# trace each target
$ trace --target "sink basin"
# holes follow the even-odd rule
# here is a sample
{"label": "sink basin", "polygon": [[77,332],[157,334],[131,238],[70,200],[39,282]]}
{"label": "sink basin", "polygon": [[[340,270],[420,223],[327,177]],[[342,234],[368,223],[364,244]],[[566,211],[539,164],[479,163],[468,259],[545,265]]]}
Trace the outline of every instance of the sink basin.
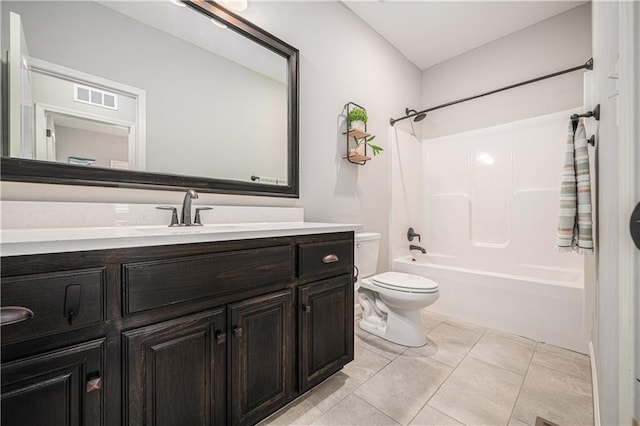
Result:
{"label": "sink basin", "polygon": [[165,235],[188,234],[210,233],[215,232],[226,232],[242,230],[246,230],[246,226],[238,225],[220,224],[218,225],[190,226],[168,227],[169,226],[156,227],[143,227],[135,228],[135,231],[138,232],[149,235]]}

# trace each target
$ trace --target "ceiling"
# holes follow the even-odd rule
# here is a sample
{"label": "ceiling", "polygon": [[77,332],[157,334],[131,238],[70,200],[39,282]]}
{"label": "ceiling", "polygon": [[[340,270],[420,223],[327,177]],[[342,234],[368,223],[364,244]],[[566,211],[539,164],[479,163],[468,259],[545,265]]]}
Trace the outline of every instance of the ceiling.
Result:
{"label": "ceiling", "polygon": [[583,4],[587,1],[405,1],[395,0],[355,1],[343,0],[344,4],[394,46],[421,70],[461,54]]}

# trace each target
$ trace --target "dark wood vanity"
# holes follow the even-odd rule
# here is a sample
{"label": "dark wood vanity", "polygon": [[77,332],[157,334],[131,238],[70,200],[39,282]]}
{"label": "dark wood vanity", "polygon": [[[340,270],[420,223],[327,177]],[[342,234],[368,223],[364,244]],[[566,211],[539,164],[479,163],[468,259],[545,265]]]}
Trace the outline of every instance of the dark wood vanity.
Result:
{"label": "dark wood vanity", "polygon": [[333,233],[230,241],[2,257],[2,306],[26,307],[35,313],[31,319],[2,327],[2,425],[199,425],[254,424],[342,368],[353,359],[353,232]]}

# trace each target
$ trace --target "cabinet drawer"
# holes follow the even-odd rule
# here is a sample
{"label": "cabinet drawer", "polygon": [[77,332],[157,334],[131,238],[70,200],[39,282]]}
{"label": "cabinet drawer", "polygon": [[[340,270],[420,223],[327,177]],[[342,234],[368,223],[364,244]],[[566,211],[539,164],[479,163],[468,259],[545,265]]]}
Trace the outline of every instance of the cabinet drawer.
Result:
{"label": "cabinet drawer", "polygon": [[129,314],[187,301],[205,298],[221,296],[278,281],[290,281],[293,277],[293,263],[292,246],[282,246],[243,250],[171,259],[123,264],[123,280],[125,299],[124,313]]}
{"label": "cabinet drawer", "polygon": [[325,242],[300,244],[298,247],[299,253],[299,262],[298,273],[300,278],[305,278],[311,276],[332,273],[336,274],[341,273],[352,273],[353,261],[353,244],[351,240],[341,240]]}
{"label": "cabinet drawer", "polygon": [[[1,292],[3,309],[11,306],[27,308],[33,312],[33,317],[20,323],[10,324],[2,326],[2,336],[3,344],[66,331],[99,323],[106,320],[105,315],[105,294],[106,272],[105,268],[87,269],[3,278]],[[74,311],[70,319],[70,311]]]}

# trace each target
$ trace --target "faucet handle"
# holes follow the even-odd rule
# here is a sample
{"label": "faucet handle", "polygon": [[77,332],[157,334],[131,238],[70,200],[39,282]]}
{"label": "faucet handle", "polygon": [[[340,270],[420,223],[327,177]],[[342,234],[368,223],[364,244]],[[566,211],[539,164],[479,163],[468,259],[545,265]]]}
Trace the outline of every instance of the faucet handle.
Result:
{"label": "faucet handle", "polygon": [[195,213],[194,224],[192,225],[198,226],[202,226],[201,220],[200,211],[205,210],[211,210],[214,208],[210,207],[198,207],[195,209]]}
{"label": "faucet handle", "polygon": [[413,241],[414,237],[416,237],[418,238],[418,242],[421,242],[420,235],[421,234],[416,233],[412,227],[410,227],[407,232],[407,235],[408,241]]}
{"label": "faucet handle", "polygon": [[155,208],[162,210],[168,210],[172,211],[171,224],[170,222],[169,227],[175,226],[179,226],[177,211],[177,207],[165,206],[158,206]]}

